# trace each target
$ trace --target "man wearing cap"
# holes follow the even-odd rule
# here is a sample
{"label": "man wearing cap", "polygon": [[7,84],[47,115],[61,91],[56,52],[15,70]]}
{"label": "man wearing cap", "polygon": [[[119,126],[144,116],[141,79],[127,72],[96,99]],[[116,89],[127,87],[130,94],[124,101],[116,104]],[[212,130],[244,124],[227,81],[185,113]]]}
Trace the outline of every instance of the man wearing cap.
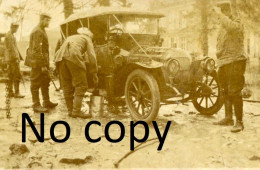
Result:
{"label": "man wearing cap", "polygon": [[97,87],[98,82],[97,71],[97,65],[96,56],[93,45],[92,40],[93,35],[88,28],[81,28],[77,30],[79,34],[70,36],[65,40],[58,51],[56,52],[54,61],[58,67],[59,73],[60,75],[61,85],[63,89],[64,96],[68,111],[70,117],[78,117],[86,119],[91,117],[90,115],[86,115],[81,112],[82,102],[84,95],[87,90],[88,85],[87,80],[87,72],[93,75],[94,86]]}
{"label": "man wearing cap", "polygon": [[[29,48],[28,50],[31,57],[30,65],[31,69],[30,77],[31,81],[31,89],[33,104],[33,108],[35,112],[45,112],[50,108],[56,107],[59,103],[53,103],[50,101],[49,92],[49,85],[50,81],[49,70],[49,46],[48,39],[47,35],[45,31],[45,28],[49,26],[49,24],[51,17],[47,14],[44,13],[40,15],[40,20],[39,24],[35,27],[31,33],[30,37]],[[41,89],[41,91],[43,99],[43,106],[41,106],[39,96],[39,89]]]}
{"label": "man wearing cap", "polygon": [[[23,60],[17,46],[16,39],[14,35],[17,31],[19,26],[17,23],[12,23],[10,29],[10,31],[6,34],[5,39],[5,49],[6,47],[5,56],[7,58],[5,58],[8,65],[8,69],[9,85],[9,93],[11,97],[19,98],[23,98],[24,96],[20,94],[19,89],[20,82],[22,78],[20,70],[20,60]],[[13,85],[14,86],[15,94],[13,91]]]}
{"label": "man wearing cap", "polygon": [[234,125],[233,116],[233,107],[235,113],[236,119],[236,123],[231,132],[238,132],[244,130],[243,120],[242,122],[243,114],[243,103],[242,96],[241,92],[244,86],[245,80],[244,75],[246,67],[246,55],[244,49],[244,28],[239,19],[234,17],[231,10],[231,4],[228,2],[223,2],[218,4],[218,7],[215,7],[214,10],[219,19],[221,25],[217,41],[217,54],[219,70],[218,72],[220,85],[221,89],[224,94],[225,112],[225,118],[218,122],[213,124],[220,125]]}

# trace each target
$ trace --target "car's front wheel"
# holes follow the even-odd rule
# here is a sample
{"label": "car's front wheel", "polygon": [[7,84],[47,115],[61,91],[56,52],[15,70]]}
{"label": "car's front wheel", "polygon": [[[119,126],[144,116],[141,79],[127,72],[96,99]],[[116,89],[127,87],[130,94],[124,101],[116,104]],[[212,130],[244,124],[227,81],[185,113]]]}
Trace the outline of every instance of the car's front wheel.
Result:
{"label": "car's front wheel", "polygon": [[152,75],[148,72],[144,70],[139,69],[134,71],[128,76],[126,83],[125,89],[125,93],[126,103],[131,115],[134,120],[140,120],[144,121],[149,122],[153,121],[157,116],[159,111],[160,105],[160,93],[157,81],[156,80],[153,75]]}
{"label": "car's front wheel", "polygon": [[203,81],[199,84],[197,86],[193,95],[193,99],[192,101],[195,108],[202,114],[208,115],[212,115],[216,113],[220,110],[223,105],[223,96],[220,89],[219,84],[217,77],[217,73],[215,72],[214,72],[210,74],[205,74],[203,77]]}

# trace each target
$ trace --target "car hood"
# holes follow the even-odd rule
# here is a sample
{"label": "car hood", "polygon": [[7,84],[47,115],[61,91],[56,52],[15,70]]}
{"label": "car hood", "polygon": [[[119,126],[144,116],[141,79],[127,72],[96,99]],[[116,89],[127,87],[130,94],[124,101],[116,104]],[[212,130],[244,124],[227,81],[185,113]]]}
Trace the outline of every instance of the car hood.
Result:
{"label": "car hood", "polygon": [[[180,65],[180,69],[183,70],[189,70],[192,62],[192,57],[185,51],[181,49],[168,48],[158,47],[144,47],[144,49],[149,57],[158,62],[164,63],[166,61],[170,59],[174,59],[178,61]],[[136,49],[130,52],[130,57],[133,56],[137,57],[138,56],[146,57],[146,56],[143,51],[139,48]]]}

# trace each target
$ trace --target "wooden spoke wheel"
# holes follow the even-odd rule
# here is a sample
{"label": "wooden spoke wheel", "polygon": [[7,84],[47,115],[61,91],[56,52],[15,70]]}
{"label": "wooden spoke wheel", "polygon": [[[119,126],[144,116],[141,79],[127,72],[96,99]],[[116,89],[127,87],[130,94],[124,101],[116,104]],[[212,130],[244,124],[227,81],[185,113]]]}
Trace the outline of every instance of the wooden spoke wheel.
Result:
{"label": "wooden spoke wheel", "polygon": [[193,101],[192,101],[195,108],[202,114],[208,115],[212,115],[216,113],[220,110],[223,105],[223,96],[220,89],[218,79],[217,81],[217,76],[216,72],[215,72],[211,74],[207,74],[203,76],[203,80],[201,84],[196,87],[195,95],[194,96]]}
{"label": "wooden spoke wheel", "polygon": [[125,94],[127,106],[130,112],[133,119],[136,120],[140,120],[144,121],[149,122],[153,121],[157,116],[159,111],[160,105],[160,94],[158,85],[156,79],[151,74],[146,71],[138,69],[138,70],[133,71],[128,77],[126,83],[125,90]]}

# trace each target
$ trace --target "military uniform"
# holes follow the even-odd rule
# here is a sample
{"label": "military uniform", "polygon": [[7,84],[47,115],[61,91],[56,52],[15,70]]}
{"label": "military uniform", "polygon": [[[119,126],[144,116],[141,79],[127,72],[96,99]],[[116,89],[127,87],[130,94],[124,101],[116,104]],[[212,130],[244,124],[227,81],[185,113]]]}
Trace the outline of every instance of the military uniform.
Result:
{"label": "military uniform", "polygon": [[64,40],[61,38],[60,38],[57,43],[55,49],[55,53],[58,51],[63,43]]}
{"label": "military uniform", "polygon": [[36,26],[33,30],[30,36],[29,51],[29,52],[31,56],[31,69],[32,67],[30,74],[31,85],[31,89],[33,104],[34,108],[40,106],[39,92],[39,88],[41,91],[43,99],[43,104],[47,109],[47,107],[51,102],[50,103],[49,91],[49,87],[50,79],[48,71],[44,72],[42,71],[42,67],[47,67],[45,68],[49,69],[49,47],[48,38],[44,28],[39,27],[41,26]]}
{"label": "military uniform", "polygon": [[244,49],[244,28],[239,19],[233,17],[229,17],[223,14],[219,14],[219,18],[221,26],[217,41],[217,54],[219,70],[218,72],[220,85],[221,89],[224,94],[225,108],[225,113],[226,115],[224,120],[218,123],[225,125],[228,122],[233,125],[233,106],[236,116],[237,122],[242,122],[243,108],[243,103],[242,96],[241,92],[244,86],[245,82],[244,74],[246,67],[246,55]]}
{"label": "military uniform", "polygon": [[[5,54],[5,59],[8,65],[8,69],[9,87],[9,92],[11,96],[19,97],[20,98],[24,97],[19,94],[19,86],[22,76],[21,77],[20,66],[20,60],[23,60],[19,51],[17,45],[16,39],[13,34],[12,31],[10,31],[6,34],[5,39],[5,49],[6,47]],[[14,87],[15,91],[15,95],[13,92],[13,85]]]}
{"label": "military uniform", "polygon": [[[74,35],[67,38],[62,45],[58,51],[56,52],[54,61],[58,66],[62,89],[63,87],[64,96],[68,110],[70,116],[77,117],[81,117],[86,118],[81,115],[80,111],[82,104],[82,100],[86,91],[88,86],[87,79],[87,71],[91,74],[97,73],[97,66],[96,57],[92,40],[90,36],[83,34],[78,35]],[[85,67],[87,63],[88,67]]]}

